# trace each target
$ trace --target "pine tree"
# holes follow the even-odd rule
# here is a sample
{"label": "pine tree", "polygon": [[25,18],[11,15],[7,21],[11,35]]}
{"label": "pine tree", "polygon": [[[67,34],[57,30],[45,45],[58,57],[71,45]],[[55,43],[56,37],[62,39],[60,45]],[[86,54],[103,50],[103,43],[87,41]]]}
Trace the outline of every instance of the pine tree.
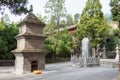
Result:
{"label": "pine tree", "polygon": [[110,3],[112,16],[114,21],[115,21],[119,22],[119,27],[120,29],[120,0],[111,0]]}
{"label": "pine tree", "polygon": [[99,45],[100,40],[104,38],[106,35],[107,37],[108,31],[108,26],[106,21],[101,10],[102,8],[101,4],[99,0],[88,0],[86,3],[86,5],[83,11],[82,12],[81,16],[80,17],[80,22],[77,27],[77,30],[78,38],[80,41],[85,37],[86,37],[90,38],[91,47],[96,47],[97,45],[98,43]]}
{"label": "pine tree", "polygon": [[0,13],[2,13],[3,15],[5,8],[8,8],[11,12],[11,13],[15,14],[19,14],[26,13],[28,12],[26,4],[28,3],[28,0],[0,0]]}
{"label": "pine tree", "polygon": [[54,62],[55,56],[59,51],[58,48],[62,48],[57,45],[61,43],[59,42],[60,40],[60,35],[61,37],[59,29],[60,28],[60,24],[63,18],[65,18],[66,12],[65,4],[65,0],[48,0],[45,6],[45,11],[48,17],[48,19],[49,19],[51,20],[47,22],[49,22],[47,26],[46,27],[47,32],[48,30],[49,35],[47,39],[46,40],[47,44],[46,42],[47,49],[52,53],[53,62]]}

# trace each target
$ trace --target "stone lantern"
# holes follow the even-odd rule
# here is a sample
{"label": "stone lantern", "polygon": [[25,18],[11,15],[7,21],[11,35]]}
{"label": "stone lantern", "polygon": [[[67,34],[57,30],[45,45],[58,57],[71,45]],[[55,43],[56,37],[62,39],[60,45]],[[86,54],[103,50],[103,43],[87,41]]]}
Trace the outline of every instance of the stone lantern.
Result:
{"label": "stone lantern", "polygon": [[15,73],[18,74],[28,73],[34,71],[34,70],[38,70],[45,69],[45,57],[47,52],[46,51],[44,48],[44,41],[46,37],[43,34],[43,27],[46,25],[40,21],[33,13],[29,13],[22,22],[18,25],[19,29],[19,34],[15,37],[17,40],[17,47],[16,49],[12,51],[14,53],[16,61],[15,59]]}

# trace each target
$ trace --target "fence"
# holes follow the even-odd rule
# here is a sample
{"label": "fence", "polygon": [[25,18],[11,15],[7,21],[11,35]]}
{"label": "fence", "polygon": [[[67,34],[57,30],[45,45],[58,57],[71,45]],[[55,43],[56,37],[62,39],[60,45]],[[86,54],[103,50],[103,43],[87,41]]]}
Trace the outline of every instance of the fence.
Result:
{"label": "fence", "polygon": [[99,58],[91,57],[85,58],[74,56],[72,56],[71,59],[71,63],[75,66],[79,67],[83,67],[84,65],[84,67],[91,66],[99,66],[100,63]]}
{"label": "fence", "polygon": [[[14,66],[15,64],[15,60],[0,60],[0,66]],[[63,62],[70,61],[70,58],[57,58],[54,60],[56,64],[58,62]],[[52,63],[52,58],[46,58],[46,63]]]}
{"label": "fence", "polygon": [[[70,61],[70,58],[55,58],[54,61],[54,63],[62,62],[66,62]],[[51,58],[46,58],[46,63],[53,63],[53,59]]]}
{"label": "fence", "polygon": [[15,64],[15,60],[0,60],[0,66],[14,66]]}

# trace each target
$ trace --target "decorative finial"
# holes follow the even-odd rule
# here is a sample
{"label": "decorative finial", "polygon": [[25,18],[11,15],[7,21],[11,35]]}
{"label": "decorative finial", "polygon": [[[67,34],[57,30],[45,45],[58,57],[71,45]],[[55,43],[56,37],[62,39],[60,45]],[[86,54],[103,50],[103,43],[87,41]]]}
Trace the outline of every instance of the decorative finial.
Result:
{"label": "decorative finial", "polygon": [[30,8],[29,13],[32,13],[33,11],[33,5],[30,5]]}

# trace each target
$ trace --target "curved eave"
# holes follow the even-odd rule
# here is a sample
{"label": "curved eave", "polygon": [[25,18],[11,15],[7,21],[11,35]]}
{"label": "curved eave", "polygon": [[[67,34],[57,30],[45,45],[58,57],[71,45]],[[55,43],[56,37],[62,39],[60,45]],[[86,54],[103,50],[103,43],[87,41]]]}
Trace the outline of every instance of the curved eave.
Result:
{"label": "curved eave", "polygon": [[18,37],[27,37],[25,36],[30,37],[36,37],[47,38],[45,35],[41,35],[37,34],[39,35],[32,34],[28,34],[24,33],[26,34],[19,34],[15,36],[16,40]]}
{"label": "curved eave", "polygon": [[46,53],[48,51],[45,49],[28,49],[30,50],[26,49],[28,50],[24,49],[22,50],[18,49],[16,49],[10,52],[15,53]]}

